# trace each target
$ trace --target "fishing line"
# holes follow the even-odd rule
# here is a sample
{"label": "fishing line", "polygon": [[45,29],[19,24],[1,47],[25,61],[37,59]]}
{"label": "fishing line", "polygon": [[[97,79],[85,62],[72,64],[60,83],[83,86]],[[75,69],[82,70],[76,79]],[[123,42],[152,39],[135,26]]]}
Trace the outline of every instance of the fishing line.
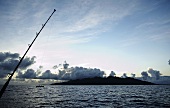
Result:
{"label": "fishing line", "polygon": [[[51,30],[52,26],[52,25],[54,21],[55,20],[51,19],[48,29],[49,30],[48,34],[50,35],[47,35],[43,46],[48,46],[49,43],[48,43],[50,39],[50,36],[52,32],[52,28]],[[48,51],[43,47],[41,48],[43,48],[42,52],[42,56],[40,62],[40,66],[43,66],[45,56],[46,52],[44,51]],[[48,45],[45,45],[46,44]]]}

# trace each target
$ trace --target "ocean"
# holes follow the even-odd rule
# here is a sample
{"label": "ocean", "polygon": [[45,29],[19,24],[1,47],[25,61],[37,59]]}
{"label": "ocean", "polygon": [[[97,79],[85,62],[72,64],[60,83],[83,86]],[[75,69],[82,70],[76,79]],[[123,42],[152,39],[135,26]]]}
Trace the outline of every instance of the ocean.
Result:
{"label": "ocean", "polygon": [[41,107],[48,108],[61,108],[70,107],[79,108],[83,107],[115,108],[119,107],[128,108],[162,108],[170,108],[170,86],[168,85],[73,85],[75,86],[69,85],[46,85],[43,87],[30,86],[18,85],[9,85],[9,86],[5,92],[0,100],[0,108],[37,108]]}

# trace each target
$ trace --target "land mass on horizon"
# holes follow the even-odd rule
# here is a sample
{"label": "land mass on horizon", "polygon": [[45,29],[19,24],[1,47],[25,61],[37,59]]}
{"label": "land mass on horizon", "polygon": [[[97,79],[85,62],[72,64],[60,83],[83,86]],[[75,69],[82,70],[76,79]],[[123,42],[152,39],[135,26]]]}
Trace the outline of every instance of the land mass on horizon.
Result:
{"label": "land mass on horizon", "polygon": [[110,76],[106,78],[97,77],[91,78],[78,79],[74,80],[70,80],[66,82],[56,83],[50,84],[53,85],[155,85],[155,84],[150,82],[138,80],[139,79],[129,78],[131,77],[124,78],[114,77]]}

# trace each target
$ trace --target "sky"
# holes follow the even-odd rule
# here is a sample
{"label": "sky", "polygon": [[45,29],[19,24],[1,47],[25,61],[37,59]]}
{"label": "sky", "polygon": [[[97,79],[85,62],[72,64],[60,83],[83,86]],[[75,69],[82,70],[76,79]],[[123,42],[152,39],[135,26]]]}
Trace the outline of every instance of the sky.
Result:
{"label": "sky", "polygon": [[119,77],[124,73],[130,76],[133,72],[137,77],[141,76],[141,72],[150,69],[158,70],[163,76],[170,76],[170,66],[168,62],[170,58],[170,11],[170,0],[47,0],[0,0],[0,52],[5,52],[18,53],[22,56],[36,35],[36,33],[41,29],[42,25],[56,8],[56,11],[47,24],[26,56],[31,57],[36,56],[35,61],[37,62],[30,66],[35,70],[42,66],[44,70],[49,70],[54,71],[53,66],[63,63],[66,60],[70,65],[71,68],[76,66],[88,68],[97,68],[108,73],[113,70]]}

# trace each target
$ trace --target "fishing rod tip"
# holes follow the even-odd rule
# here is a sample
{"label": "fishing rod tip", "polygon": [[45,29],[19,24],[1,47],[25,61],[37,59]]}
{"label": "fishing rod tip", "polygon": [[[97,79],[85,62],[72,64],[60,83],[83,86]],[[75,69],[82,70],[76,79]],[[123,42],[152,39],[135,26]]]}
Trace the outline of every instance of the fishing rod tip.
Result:
{"label": "fishing rod tip", "polygon": [[54,9],[54,13],[56,10],[57,9]]}

